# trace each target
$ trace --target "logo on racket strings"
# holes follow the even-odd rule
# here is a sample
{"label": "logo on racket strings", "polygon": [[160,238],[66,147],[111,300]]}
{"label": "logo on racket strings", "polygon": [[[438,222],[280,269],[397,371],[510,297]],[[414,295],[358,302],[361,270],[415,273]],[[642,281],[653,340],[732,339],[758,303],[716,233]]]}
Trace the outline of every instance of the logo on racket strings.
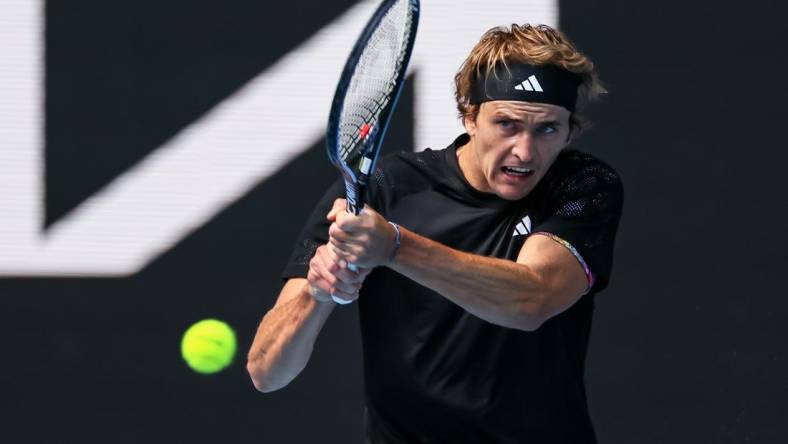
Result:
{"label": "logo on racket strings", "polygon": [[364,123],[361,127],[359,131],[359,138],[362,140],[366,139],[370,133],[372,128],[372,125],[368,123]]}

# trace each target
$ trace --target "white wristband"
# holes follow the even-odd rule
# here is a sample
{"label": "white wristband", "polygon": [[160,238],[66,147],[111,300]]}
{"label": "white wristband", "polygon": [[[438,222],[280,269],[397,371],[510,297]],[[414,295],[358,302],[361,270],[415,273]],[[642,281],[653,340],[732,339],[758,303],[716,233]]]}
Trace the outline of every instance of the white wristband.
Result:
{"label": "white wristband", "polygon": [[332,300],[338,304],[342,305],[346,305],[351,303],[355,301],[355,299],[353,300],[344,300],[340,298],[339,298],[332,294],[331,296]]}

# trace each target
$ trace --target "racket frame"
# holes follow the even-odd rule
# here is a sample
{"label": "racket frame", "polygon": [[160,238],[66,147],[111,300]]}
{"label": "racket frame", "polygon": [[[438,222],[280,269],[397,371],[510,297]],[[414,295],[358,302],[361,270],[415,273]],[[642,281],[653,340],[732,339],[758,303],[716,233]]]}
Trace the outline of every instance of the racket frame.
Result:
{"label": "racket frame", "polygon": [[364,208],[364,192],[369,181],[370,173],[374,171],[382,143],[388,128],[389,123],[402,91],[407,70],[413,50],[419,19],[420,5],[419,0],[405,0],[412,12],[411,26],[412,30],[408,36],[402,65],[394,81],[394,87],[389,101],[382,109],[377,121],[368,134],[358,142],[366,145],[360,150],[360,164],[357,171],[341,158],[340,127],[340,119],[349,87],[356,67],[370,39],[386,14],[398,0],[384,0],[369,20],[355,44],[345,64],[337,86],[330,111],[326,136],[327,151],[329,159],[340,171],[345,182],[347,205],[347,212],[358,215]]}

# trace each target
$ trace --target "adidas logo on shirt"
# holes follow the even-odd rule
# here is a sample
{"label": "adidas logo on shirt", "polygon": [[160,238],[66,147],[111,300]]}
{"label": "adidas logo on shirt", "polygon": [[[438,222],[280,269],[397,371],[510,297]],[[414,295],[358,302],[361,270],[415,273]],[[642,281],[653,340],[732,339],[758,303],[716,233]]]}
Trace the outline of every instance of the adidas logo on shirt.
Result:
{"label": "adidas logo on shirt", "polygon": [[514,231],[512,237],[522,235],[530,234],[532,226],[531,220],[529,216],[525,216],[516,226]]}
{"label": "adidas logo on shirt", "polygon": [[514,87],[517,90],[524,91],[522,90],[528,91],[532,91],[543,92],[543,90],[537,79],[533,74],[527,79]]}

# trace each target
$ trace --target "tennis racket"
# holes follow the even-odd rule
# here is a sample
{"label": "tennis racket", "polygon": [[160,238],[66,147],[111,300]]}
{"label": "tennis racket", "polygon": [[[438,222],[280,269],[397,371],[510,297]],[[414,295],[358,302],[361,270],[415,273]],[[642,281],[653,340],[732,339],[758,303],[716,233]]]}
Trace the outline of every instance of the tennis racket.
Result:
{"label": "tennis racket", "polygon": [[[341,173],[345,183],[347,206],[347,212],[358,215],[364,208],[364,191],[375,166],[390,119],[399,98],[415,40],[420,8],[419,0],[384,0],[374,13],[354,45],[340,77],[331,107],[326,136],[328,157]],[[354,264],[349,264],[351,270],[358,271]],[[338,298],[333,299],[339,303],[346,303]]]}
{"label": "tennis racket", "polygon": [[342,72],[332,103],[327,129],[327,149],[329,158],[342,174],[346,189],[347,212],[358,215],[364,207],[364,192],[374,168],[393,111],[396,105],[403,86],[407,67],[413,49],[419,16],[420,0],[384,0],[370,19],[355,44]]}

